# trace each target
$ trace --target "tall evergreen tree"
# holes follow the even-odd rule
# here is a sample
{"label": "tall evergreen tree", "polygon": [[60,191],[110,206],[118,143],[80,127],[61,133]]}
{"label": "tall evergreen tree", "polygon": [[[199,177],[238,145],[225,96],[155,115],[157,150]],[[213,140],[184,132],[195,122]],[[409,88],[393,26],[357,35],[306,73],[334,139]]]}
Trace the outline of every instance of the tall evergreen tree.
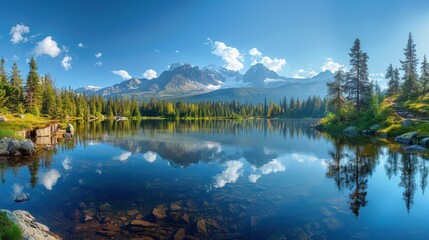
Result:
{"label": "tall evergreen tree", "polygon": [[428,91],[429,77],[429,64],[427,61],[426,55],[424,55],[424,58],[421,67],[420,85],[422,86],[422,96],[424,96],[426,95]]}
{"label": "tall evergreen tree", "polygon": [[14,62],[12,66],[9,79],[9,83],[14,87],[16,87],[22,89],[23,87],[23,81],[21,76],[21,72],[18,68],[18,66],[16,62]]}
{"label": "tall evergreen tree", "polygon": [[6,84],[7,82],[7,74],[5,68],[5,62],[6,62],[5,58],[1,57],[0,62],[0,83]]}
{"label": "tall evergreen tree", "polygon": [[397,67],[396,70],[393,68],[392,64],[390,64],[386,71],[385,78],[388,79],[388,95],[393,95],[399,93],[400,89],[399,78],[399,72],[397,73],[398,75],[396,75]]}
{"label": "tall evergreen tree", "polygon": [[328,103],[329,107],[336,111],[340,110],[344,105],[345,103],[345,99],[343,95],[344,93],[344,87],[343,89],[344,83],[344,73],[342,69],[340,69],[336,74],[334,77],[334,80],[327,83],[328,91],[328,97],[329,101]]}
{"label": "tall evergreen tree", "polygon": [[418,78],[417,69],[418,61],[416,53],[416,44],[414,44],[413,39],[410,32],[407,44],[404,50],[405,60],[401,60],[400,62],[402,66],[401,70],[405,71],[404,72],[403,79],[402,92],[402,96],[407,99],[411,97],[414,97],[418,95]]}
{"label": "tall evergreen tree", "polygon": [[39,83],[39,76],[37,72],[38,68],[34,57],[32,57],[29,63],[30,68],[26,83],[26,108],[27,112],[37,115],[39,114],[39,103],[38,98],[40,97],[39,94],[39,88],[40,90]]}
{"label": "tall evergreen tree", "polygon": [[366,53],[361,50],[360,41],[359,39],[356,39],[352,48],[349,54],[350,58],[350,64],[351,68],[346,77],[345,90],[348,94],[347,99],[354,104],[356,111],[360,111],[362,107],[365,107],[368,103],[371,97],[371,89],[372,87],[368,75],[368,69],[367,65],[368,57]]}

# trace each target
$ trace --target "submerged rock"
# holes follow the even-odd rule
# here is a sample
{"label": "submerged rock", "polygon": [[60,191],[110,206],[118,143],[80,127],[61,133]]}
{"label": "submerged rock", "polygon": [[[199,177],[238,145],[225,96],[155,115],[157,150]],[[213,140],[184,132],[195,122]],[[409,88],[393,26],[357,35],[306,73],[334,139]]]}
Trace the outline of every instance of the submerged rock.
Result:
{"label": "submerged rock", "polygon": [[414,139],[418,134],[418,133],[414,131],[415,132],[410,132],[400,135],[396,137],[395,136],[395,141],[402,144],[406,144],[408,145],[413,144]]}
{"label": "submerged rock", "polygon": [[182,209],[181,205],[182,201],[177,201],[170,204],[170,210],[174,212],[182,210]]}
{"label": "submerged rock", "polygon": [[140,212],[136,209],[132,209],[134,210],[128,210],[127,213],[128,216],[133,216],[138,214]]}
{"label": "submerged rock", "polygon": [[373,125],[368,129],[376,131],[380,129],[381,127],[381,125],[379,124],[375,124]]}
{"label": "submerged rock", "polygon": [[99,210],[103,212],[107,211],[111,211],[111,205],[107,203],[105,203],[99,206]]}
{"label": "submerged rock", "polygon": [[174,240],[182,240],[186,237],[186,233],[184,228],[180,228],[175,234],[174,236]]}
{"label": "submerged rock", "polygon": [[153,209],[152,214],[158,219],[163,219],[167,217],[165,207],[162,205],[161,205],[157,206],[157,207]]}
{"label": "submerged rock", "polygon": [[206,224],[204,219],[199,219],[197,222],[197,229],[198,233],[203,234],[201,235],[207,236],[208,232],[207,234],[207,229]]}

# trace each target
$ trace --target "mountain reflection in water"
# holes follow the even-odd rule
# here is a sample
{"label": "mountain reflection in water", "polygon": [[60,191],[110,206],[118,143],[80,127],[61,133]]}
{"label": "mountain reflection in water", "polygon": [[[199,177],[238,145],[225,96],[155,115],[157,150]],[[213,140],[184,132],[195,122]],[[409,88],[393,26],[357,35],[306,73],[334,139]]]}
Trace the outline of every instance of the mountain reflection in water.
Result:
{"label": "mountain reflection in water", "polygon": [[[0,158],[0,171],[2,182],[0,189],[0,203],[3,208],[28,210],[66,238],[77,238],[93,234],[99,225],[81,235],[76,229],[82,224],[68,213],[80,210],[82,203],[94,209],[106,202],[112,206],[112,216],[133,236],[172,237],[179,228],[184,228],[188,236],[218,238],[240,238],[271,239],[308,237],[319,238],[338,238],[346,235],[355,238],[406,237],[429,238],[429,230],[423,226],[429,219],[426,213],[429,209],[429,202],[425,193],[428,174],[427,164],[428,154],[404,153],[399,145],[375,138],[354,138],[326,136],[310,128],[310,120],[251,120],[185,121],[145,120],[133,121],[75,122],[75,138],[61,142],[51,151],[40,150],[30,158]],[[134,216],[121,215],[130,209],[136,209],[145,220],[158,223],[160,230],[155,233],[144,232],[134,233],[126,227]],[[167,220],[156,220],[151,211],[161,203],[167,208]],[[22,192],[29,193],[30,201],[18,204],[13,202],[13,198]],[[196,225],[200,218],[207,222],[207,235],[202,236]],[[179,213],[189,215],[191,219],[188,223],[178,223],[174,218]],[[170,207],[176,204],[180,204],[180,213]]]}

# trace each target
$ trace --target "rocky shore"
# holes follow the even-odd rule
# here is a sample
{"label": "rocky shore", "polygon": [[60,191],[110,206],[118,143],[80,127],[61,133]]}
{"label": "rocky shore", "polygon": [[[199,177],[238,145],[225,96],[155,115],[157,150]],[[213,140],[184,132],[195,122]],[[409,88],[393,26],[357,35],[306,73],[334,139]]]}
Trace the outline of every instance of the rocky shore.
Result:
{"label": "rocky shore", "polygon": [[22,235],[25,240],[59,240],[63,238],[54,233],[50,231],[47,226],[37,222],[35,218],[27,211],[19,210],[11,211],[3,209],[0,209],[0,211],[5,212],[10,220],[17,224],[22,230]]}

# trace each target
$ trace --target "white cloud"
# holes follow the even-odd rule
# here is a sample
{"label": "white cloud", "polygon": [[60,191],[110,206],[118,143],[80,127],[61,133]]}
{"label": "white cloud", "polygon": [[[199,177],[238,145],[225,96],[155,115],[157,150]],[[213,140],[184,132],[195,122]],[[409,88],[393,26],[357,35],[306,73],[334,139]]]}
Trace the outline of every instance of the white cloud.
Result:
{"label": "white cloud", "polygon": [[100,52],[95,54],[94,54],[96,58],[98,58],[102,57],[103,54]]}
{"label": "white cloud", "polygon": [[244,68],[244,67],[243,63],[244,59],[242,55],[238,50],[237,48],[231,47],[226,45],[225,43],[217,41],[213,42],[209,38],[208,40],[211,44],[213,49],[212,54],[213,54],[220,57],[227,63],[224,67],[229,70],[238,71],[239,71]]}
{"label": "white cloud", "polygon": [[262,54],[257,48],[253,48],[249,50],[249,54],[252,56],[256,57],[257,56],[262,56]]}
{"label": "white cloud", "polygon": [[153,50],[158,53],[160,52],[160,50],[156,49]]}
{"label": "white cloud", "polygon": [[65,170],[71,170],[72,168],[71,163],[71,159],[68,157],[67,157],[63,160],[62,165]]}
{"label": "white cloud", "polygon": [[78,47],[80,48],[84,48],[84,44],[80,42],[79,44],[78,42]]}
{"label": "white cloud", "polygon": [[13,44],[17,44],[21,42],[25,42],[29,39],[23,36],[31,31],[29,27],[24,25],[25,24],[18,24],[11,28],[10,33],[11,37],[11,41]]}
{"label": "white cloud", "polygon": [[175,53],[179,53],[180,51],[179,50],[175,50]]}
{"label": "white cloud", "polygon": [[228,161],[226,164],[227,168],[222,173],[218,174],[213,178],[215,178],[215,182],[214,187],[216,188],[220,188],[224,187],[227,183],[235,183],[238,178],[242,175],[243,171],[241,170],[243,166],[243,162],[236,160],[231,160],[233,161]]}
{"label": "white cloud", "polygon": [[310,69],[306,70],[305,70],[301,68],[297,71],[293,73],[292,78],[296,78],[300,79],[307,78],[311,78],[319,74],[315,71]]}
{"label": "white cloud", "polygon": [[102,174],[102,171],[100,169],[96,169],[96,173],[100,175]]}
{"label": "white cloud", "polygon": [[157,154],[155,152],[149,151],[143,154],[143,157],[147,162],[151,163],[155,161],[157,156]]}
{"label": "white cloud", "polygon": [[125,161],[129,159],[131,157],[132,153],[130,152],[125,152],[120,155],[113,158],[114,160]]}
{"label": "white cloud", "polygon": [[45,54],[50,56],[52,57],[56,57],[60,54],[61,50],[58,46],[56,42],[53,40],[51,36],[49,36],[37,43],[34,53],[37,55],[41,55]]}
{"label": "white cloud", "polygon": [[263,174],[267,174],[279,172],[282,172],[286,170],[285,166],[278,160],[277,159],[273,159],[273,160],[263,165],[260,169],[262,173]]}
{"label": "white cloud", "polygon": [[331,58],[327,58],[324,63],[322,67],[321,66],[322,71],[326,71],[327,70],[331,71],[333,73],[337,72],[340,68],[344,68],[344,65],[339,64],[341,63],[333,62],[335,61]]}
{"label": "white cloud", "polygon": [[96,61],[94,65],[97,66],[101,67],[103,63],[101,61],[97,61],[97,63]]}
{"label": "white cloud", "polygon": [[67,71],[71,69],[72,68],[71,64],[72,60],[72,57],[67,55],[62,59],[61,63],[62,67]]}
{"label": "white cloud", "polygon": [[121,76],[122,79],[126,80],[132,78],[130,74],[127,71],[123,70],[114,70],[111,72],[117,75]]}
{"label": "white cloud", "polygon": [[16,62],[20,60],[20,59],[17,55],[13,55],[12,60]]}
{"label": "white cloud", "polygon": [[256,183],[261,176],[260,174],[252,174],[248,176],[249,181],[253,183]]}
{"label": "white cloud", "polygon": [[157,73],[156,71],[152,69],[150,69],[146,70],[143,74],[143,78],[149,79],[150,80],[157,77]]}
{"label": "white cloud", "polygon": [[57,182],[57,181],[61,176],[61,174],[55,169],[53,169],[49,171],[41,174],[41,179],[40,177],[41,183],[42,184],[43,184],[47,190],[52,190],[52,188]]}
{"label": "white cloud", "polygon": [[260,62],[266,67],[271,70],[276,72],[281,70],[283,66],[287,65],[286,64],[286,60],[282,58],[278,59],[278,58],[271,59],[270,57],[266,56],[264,56],[261,60]]}

